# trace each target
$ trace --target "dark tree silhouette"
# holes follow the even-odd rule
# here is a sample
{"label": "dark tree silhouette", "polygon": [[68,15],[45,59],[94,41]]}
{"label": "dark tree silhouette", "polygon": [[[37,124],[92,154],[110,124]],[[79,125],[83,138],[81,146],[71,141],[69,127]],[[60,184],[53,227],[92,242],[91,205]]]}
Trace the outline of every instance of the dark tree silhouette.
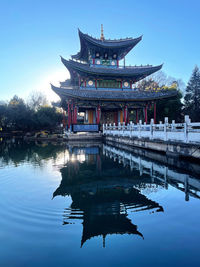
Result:
{"label": "dark tree silhouette", "polygon": [[197,65],[195,67],[192,74],[190,79],[186,88],[186,93],[184,99],[184,111],[185,115],[189,115],[192,121],[200,121],[200,71]]}

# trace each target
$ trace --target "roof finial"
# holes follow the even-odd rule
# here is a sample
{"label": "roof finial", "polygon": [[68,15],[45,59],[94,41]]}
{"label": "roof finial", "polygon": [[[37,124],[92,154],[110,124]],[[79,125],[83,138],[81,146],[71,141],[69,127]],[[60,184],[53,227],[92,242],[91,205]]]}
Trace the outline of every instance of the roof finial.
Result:
{"label": "roof finial", "polygon": [[103,24],[101,24],[101,35],[100,39],[103,41],[105,38],[104,37],[103,28]]}

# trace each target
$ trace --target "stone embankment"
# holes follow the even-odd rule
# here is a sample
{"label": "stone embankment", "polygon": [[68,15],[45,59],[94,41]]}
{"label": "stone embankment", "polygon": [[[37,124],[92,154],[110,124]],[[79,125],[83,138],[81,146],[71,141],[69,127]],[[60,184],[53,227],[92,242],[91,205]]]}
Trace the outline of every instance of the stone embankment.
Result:
{"label": "stone embankment", "polygon": [[151,150],[156,151],[163,153],[166,153],[166,155],[177,157],[186,157],[195,158],[200,160],[200,143],[199,145],[195,144],[187,144],[169,141],[151,140],[143,138],[142,139],[125,137],[111,136],[107,135],[103,137],[105,141],[109,141],[113,143],[114,144],[119,144],[125,148],[126,146],[135,147]]}
{"label": "stone embankment", "polygon": [[154,124],[152,119],[150,124],[142,124],[141,120],[138,124],[131,123],[127,125],[123,124],[115,125],[116,124],[103,125],[103,135],[105,140],[113,142],[117,144],[119,143],[125,146],[131,146],[143,148],[165,153],[171,156],[189,157],[193,158],[200,159],[200,123],[191,123],[191,122],[188,116],[185,116],[185,123],[176,123],[173,120],[171,124],[168,123],[168,118],[165,118],[165,123]]}

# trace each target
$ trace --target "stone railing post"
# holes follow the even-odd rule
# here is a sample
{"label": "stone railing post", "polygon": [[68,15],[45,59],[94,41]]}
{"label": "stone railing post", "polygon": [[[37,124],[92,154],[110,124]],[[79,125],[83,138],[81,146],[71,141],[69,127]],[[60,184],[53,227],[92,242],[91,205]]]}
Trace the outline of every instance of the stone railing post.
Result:
{"label": "stone railing post", "polygon": [[175,120],[172,120],[171,131],[173,132],[175,129]]}
{"label": "stone railing post", "polygon": [[190,119],[188,115],[185,115],[184,131],[184,142],[188,143],[189,139],[188,141],[188,127],[189,129],[188,124],[190,123]]}
{"label": "stone railing post", "polygon": [[118,126],[118,136],[120,136],[121,125],[119,121]]}
{"label": "stone railing post", "polygon": [[139,138],[141,138],[141,130],[142,120],[139,120]]}
{"label": "stone railing post", "polygon": [[129,132],[130,130],[129,135],[130,139],[132,136],[132,126],[133,124],[131,120],[130,123],[130,127]]}
{"label": "stone railing post", "polygon": [[112,127],[111,123],[109,123],[110,135],[112,134]]}
{"label": "stone railing post", "polygon": [[167,133],[168,121],[168,117],[165,117],[164,120],[164,141],[167,141],[168,139]]}
{"label": "stone railing post", "polygon": [[153,139],[153,129],[154,119],[151,119],[150,124],[150,139]]}
{"label": "stone railing post", "polygon": [[122,136],[124,136],[125,126],[125,122],[123,122],[122,129]]}
{"label": "stone railing post", "polygon": [[113,135],[114,137],[116,130],[116,126],[114,122],[113,124]]}

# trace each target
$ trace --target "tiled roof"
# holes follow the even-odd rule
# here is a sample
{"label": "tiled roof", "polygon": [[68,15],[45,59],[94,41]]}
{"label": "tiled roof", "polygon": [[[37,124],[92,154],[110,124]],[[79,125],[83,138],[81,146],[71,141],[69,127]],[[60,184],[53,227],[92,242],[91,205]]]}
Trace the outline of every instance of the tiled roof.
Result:
{"label": "tiled roof", "polygon": [[123,39],[109,40],[103,40],[94,38],[87,34],[82,33],[79,29],[79,36],[85,40],[90,43],[95,44],[102,47],[113,47],[111,48],[120,47],[127,47],[131,45],[136,45],[142,38],[142,36],[141,36],[137,38],[127,38]]}
{"label": "tiled roof", "polygon": [[67,88],[59,88],[52,85],[51,86],[53,91],[57,94],[62,98],[75,98],[89,100],[102,100],[107,101],[111,100],[116,101],[144,101],[153,100],[171,97],[176,95],[178,91],[174,90],[164,90],[156,92],[150,91],[149,92],[145,91],[119,91],[109,90],[105,91],[101,90],[93,90],[75,89],[71,87]]}
{"label": "tiled roof", "polygon": [[73,70],[77,72],[81,75],[86,74],[84,75],[91,76],[103,77],[124,78],[129,78],[134,80],[134,82],[138,81],[143,78],[161,69],[163,65],[153,66],[141,66],[129,67],[119,68],[99,67],[93,67],[88,64],[85,64],[77,62],[73,60],[67,60],[61,57],[61,59],[63,63],[69,70]]}
{"label": "tiled roof", "polygon": [[73,58],[81,60],[87,60],[88,58],[88,52],[90,48],[95,48],[95,46],[97,50],[102,49],[103,49],[104,52],[111,49],[117,53],[118,55],[118,59],[122,59],[137,43],[141,41],[142,37],[143,36],[141,36],[137,38],[131,38],[112,40],[102,40],[94,38],[88,35],[83,33],[79,30],[79,35],[81,47],[80,52],[75,55],[71,56]]}

